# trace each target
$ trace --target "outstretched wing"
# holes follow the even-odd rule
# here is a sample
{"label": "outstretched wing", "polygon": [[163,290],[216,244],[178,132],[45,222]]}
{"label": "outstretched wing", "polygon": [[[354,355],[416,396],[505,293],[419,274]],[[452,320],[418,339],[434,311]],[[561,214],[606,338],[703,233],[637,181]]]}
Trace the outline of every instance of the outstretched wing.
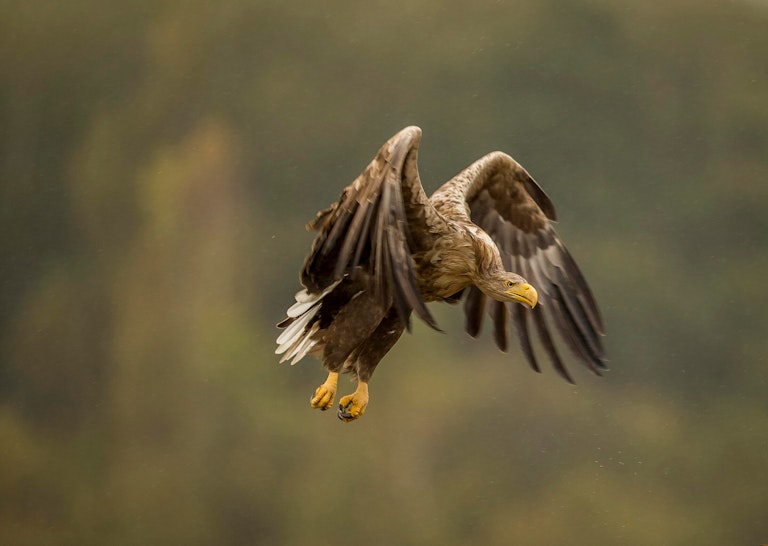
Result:
{"label": "outstretched wing", "polygon": [[515,324],[520,344],[527,359],[534,370],[540,371],[531,340],[531,331],[536,330],[542,346],[558,372],[569,382],[574,382],[565,367],[554,342],[552,332],[556,332],[578,360],[598,375],[606,368],[601,340],[604,331],[601,315],[591,291],[576,263],[557,235],[550,221],[556,219],[555,209],[549,198],[522,166],[506,154],[495,152],[480,159],[439,190],[455,204],[461,198],[468,207],[470,219],[493,238],[499,248],[506,270],[523,275],[539,292],[539,305],[532,310],[520,305],[489,300],[474,286],[469,290],[465,301],[466,329],[471,336],[478,335],[486,309],[493,319],[495,340],[500,349],[507,351],[509,315]]}
{"label": "outstretched wing", "polygon": [[394,304],[401,320],[410,330],[410,314],[412,310],[433,328],[438,328],[421,296],[417,283],[412,253],[432,243],[425,219],[431,206],[422,188],[417,169],[417,152],[422,131],[417,127],[406,127],[387,142],[360,176],[344,189],[338,201],[318,214],[317,218],[306,227],[320,231],[313,244],[300,276],[302,283],[310,294],[319,293],[345,276],[354,276],[359,267],[367,271],[373,283],[372,289],[386,306]]}

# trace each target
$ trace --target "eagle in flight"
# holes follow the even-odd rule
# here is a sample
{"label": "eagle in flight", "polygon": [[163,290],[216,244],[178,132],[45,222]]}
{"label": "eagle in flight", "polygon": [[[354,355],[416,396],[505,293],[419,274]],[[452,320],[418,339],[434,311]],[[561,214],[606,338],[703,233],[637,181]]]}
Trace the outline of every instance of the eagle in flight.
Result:
{"label": "eagle in flight", "polygon": [[343,191],[338,201],[320,213],[306,228],[319,231],[299,276],[303,288],[278,327],[284,329],[277,339],[277,354],[295,363],[309,353],[318,358],[330,373],[311,399],[311,407],[326,410],[332,407],[340,372],[357,374],[356,391],[340,399],[338,418],[349,422],[363,415],[369,401],[368,384],[377,365],[409,326],[412,311],[432,328],[439,329],[425,303],[434,301],[457,302],[463,298],[467,333],[478,336],[486,311],[492,320],[495,343],[503,351],[507,351],[509,323],[514,323],[520,347],[533,370],[540,371],[530,335],[534,329],[542,347],[560,376],[573,383],[556,348],[552,334],[556,332],[575,357],[597,375],[606,369],[602,344],[603,324],[597,304],[580,270],[554,230],[555,208],[547,195],[522,166],[503,152],[494,152],[480,158],[428,197],[422,187],[416,163],[421,130],[413,126],[403,129],[384,144],[368,167]]}

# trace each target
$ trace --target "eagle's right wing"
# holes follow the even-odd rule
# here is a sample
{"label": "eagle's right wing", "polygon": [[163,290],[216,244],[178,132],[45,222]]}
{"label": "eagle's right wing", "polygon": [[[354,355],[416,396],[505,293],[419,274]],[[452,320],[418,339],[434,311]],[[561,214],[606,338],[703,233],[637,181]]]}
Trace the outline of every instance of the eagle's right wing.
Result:
{"label": "eagle's right wing", "polygon": [[383,303],[393,302],[404,325],[410,329],[410,314],[412,310],[430,326],[437,329],[437,325],[422,299],[416,278],[413,252],[424,249],[431,244],[431,236],[425,221],[430,203],[422,188],[417,169],[417,155],[421,132],[418,127],[407,127],[387,141],[370,164],[342,193],[338,201],[322,212],[306,227],[319,231],[299,277],[309,294],[320,293],[345,276],[354,276],[358,267],[364,269],[372,279],[373,289]]}

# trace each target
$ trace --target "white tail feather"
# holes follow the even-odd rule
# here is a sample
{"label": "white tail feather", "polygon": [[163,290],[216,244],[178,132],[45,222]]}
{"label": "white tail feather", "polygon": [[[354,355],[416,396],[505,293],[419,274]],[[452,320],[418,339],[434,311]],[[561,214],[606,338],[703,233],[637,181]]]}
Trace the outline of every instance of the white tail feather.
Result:
{"label": "white tail feather", "polygon": [[319,305],[308,310],[300,317],[289,325],[278,337],[276,341],[280,346],[276,351],[277,354],[281,354],[290,348],[302,335],[305,328],[309,322],[319,310]]}
{"label": "white tail feather", "polygon": [[319,329],[319,324],[315,323],[310,330],[306,331],[304,337],[285,355],[281,358],[280,363],[292,357],[291,365],[295,364],[305,356],[317,342],[311,338]]}
{"label": "white tail feather", "polygon": [[306,290],[298,292],[295,296],[296,303],[289,308],[287,312],[288,317],[297,318],[317,303],[330,292],[339,284],[340,280],[333,283],[320,294],[311,294]]}

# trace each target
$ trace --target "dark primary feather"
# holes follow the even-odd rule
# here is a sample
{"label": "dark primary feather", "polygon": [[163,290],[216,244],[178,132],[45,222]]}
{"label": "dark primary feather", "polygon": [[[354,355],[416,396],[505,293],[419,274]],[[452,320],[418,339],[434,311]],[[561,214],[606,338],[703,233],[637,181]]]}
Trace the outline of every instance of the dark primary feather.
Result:
{"label": "dark primary feather", "polygon": [[480,291],[476,286],[471,286],[468,291],[464,306],[466,318],[466,330],[472,337],[476,337],[481,331],[487,296]]}

